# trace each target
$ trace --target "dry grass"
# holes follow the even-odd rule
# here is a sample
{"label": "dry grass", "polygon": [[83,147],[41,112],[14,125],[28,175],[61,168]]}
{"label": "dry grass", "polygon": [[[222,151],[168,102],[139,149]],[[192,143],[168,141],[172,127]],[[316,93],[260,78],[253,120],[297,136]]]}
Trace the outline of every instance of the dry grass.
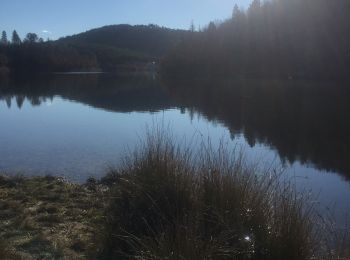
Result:
{"label": "dry grass", "polygon": [[192,154],[189,149],[183,149],[175,145],[171,138],[161,132],[149,135],[143,146],[126,159],[122,167],[113,171],[102,181],[112,183],[112,198],[107,213],[109,235],[108,239],[109,243],[105,251],[105,257],[109,259],[287,259],[311,259],[315,253],[315,240],[316,234],[313,223],[315,215],[313,209],[306,204],[307,199],[301,194],[296,193],[290,185],[281,181],[278,174],[262,171],[256,166],[246,164],[243,156],[236,156],[228,151],[222,146],[215,150],[210,146],[204,146],[198,154]]}
{"label": "dry grass", "polygon": [[6,241],[0,248],[0,259],[84,259],[97,257],[101,243],[101,231],[103,226],[104,196],[102,191],[90,189],[85,185],[78,185],[70,183],[58,178],[46,177],[23,178],[19,177],[0,177],[0,241]]}
{"label": "dry grass", "polygon": [[155,134],[151,133],[141,147],[128,157],[120,167],[111,171],[100,182],[90,178],[86,184],[80,185],[67,182],[59,178],[47,177],[24,178],[20,177],[0,177],[0,259],[137,259],[141,260],[154,259],[208,259],[253,259],[287,260],[320,259],[350,259],[350,244],[349,229],[338,230],[327,218],[319,217],[313,209],[307,197],[295,191],[289,182],[285,182],[277,172],[261,169],[258,165],[247,164],[243,155],[228,151],[223,145],[215,149],[210,145],[203,144],[200,152],[193,154],[190,150],[176,145],[170,136],[158,129]]}

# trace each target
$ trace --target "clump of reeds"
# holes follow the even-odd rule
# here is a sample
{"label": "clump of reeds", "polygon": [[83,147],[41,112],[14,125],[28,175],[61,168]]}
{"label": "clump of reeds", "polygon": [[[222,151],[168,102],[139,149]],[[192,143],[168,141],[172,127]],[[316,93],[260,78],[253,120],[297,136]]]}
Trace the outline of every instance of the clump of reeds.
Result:
{"label": "clump of reeds", "polygon": [[112,199],[107,210],[108,236],[105,257],[119,259],[293,259],[310,259],[314,253],[314,246],[313,209],[304,205],[305,197],[295,192],[291,185],[279,180],[279,174],[261,170],[258,166],[247,164],[242,154],[230,153],[223,145],[216,149],[203,145],[201,151],[194,154],[189,150],[176,145],[168,135],[158,132],[154,134],[149,134],[146,141],[139,149],[126,159],[122,167],[111,171],[102,182],[111,184]]}

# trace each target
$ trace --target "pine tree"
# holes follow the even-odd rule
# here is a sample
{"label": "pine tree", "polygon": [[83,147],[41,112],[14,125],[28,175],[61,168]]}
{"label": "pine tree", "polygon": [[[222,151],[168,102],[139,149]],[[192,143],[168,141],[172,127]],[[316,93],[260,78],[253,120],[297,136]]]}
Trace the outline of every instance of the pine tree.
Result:
{"label": "pine tree", "polygon": [[241,13],[237,4],[235,4],[232,14],[232,19],[236,19],[240,14]]}
{"label": "pine tree", "polygon": [[259,0],[253,0],[248,9],[248,13],[253,16],[256,15],[257,15],[257,12],[258,14],[261,8],[261,1]]}
{"label": "pine tree", "polygon": [[6,31],[2,31],[1,44],[5,44],[4,45],[8,44],[7,36]]}
{"label": "pine tree", "polygon": [[17,32],[16,31],[15,29],[12,34],[12,44],[19,45],[21,44],[21,40]]}

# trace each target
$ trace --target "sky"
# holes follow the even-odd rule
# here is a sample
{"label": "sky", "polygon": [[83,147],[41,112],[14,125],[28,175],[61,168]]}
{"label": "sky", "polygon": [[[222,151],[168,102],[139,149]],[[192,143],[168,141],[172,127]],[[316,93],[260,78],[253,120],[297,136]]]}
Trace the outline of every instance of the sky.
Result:
{"label": "sky", "polygon": [[149,24],[151,23],[173,28],[189,29],[192,19],[196,26],[204,26],[214,20],[221,20],[231,16],[234,4],[238,4],[239,7],[244,8],[248,6],[251,0],[0,0],[0,31],[5,30],[10,35],[15,28],[22,39],[28,31],[36,33],[41,37],[53,39],[86,31],[90,29],[112,24]]}

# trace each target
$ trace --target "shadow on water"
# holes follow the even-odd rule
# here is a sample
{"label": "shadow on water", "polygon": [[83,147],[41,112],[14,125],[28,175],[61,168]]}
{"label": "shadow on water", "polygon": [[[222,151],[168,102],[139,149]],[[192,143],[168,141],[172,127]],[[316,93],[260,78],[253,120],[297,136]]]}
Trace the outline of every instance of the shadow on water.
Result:
{"label": "shadow on water", "polygon": [[250,145],[265,144],[277,151],[282,160],[292,163],[298,161],[304,164],[310,164],[318,169],[337,172],[350,181],[350,153],[348,147],[350,147],[350,122],[349,117],[350,105],[349,101],[350,92],[345,83],[328,82],[261,80],[208,79],[187,81],[166,80],[160,81],[151,77],[115,77],[111,75],[59,75],[29,79],[21,79],[1,81],[0,86],[0,100],[4,100],[10,108],[13,104],[14,97],[17,105],[20,109],[26,99],[34,106],[39,105],[47,99],[52,99],[56,96],[105,110],[117,112],[151,112],[175,107],[187,110],[191,113],[198,113],[205,116],[210,121],[219,121],[229,129],[233,138],[237,135],[242,134]]}

